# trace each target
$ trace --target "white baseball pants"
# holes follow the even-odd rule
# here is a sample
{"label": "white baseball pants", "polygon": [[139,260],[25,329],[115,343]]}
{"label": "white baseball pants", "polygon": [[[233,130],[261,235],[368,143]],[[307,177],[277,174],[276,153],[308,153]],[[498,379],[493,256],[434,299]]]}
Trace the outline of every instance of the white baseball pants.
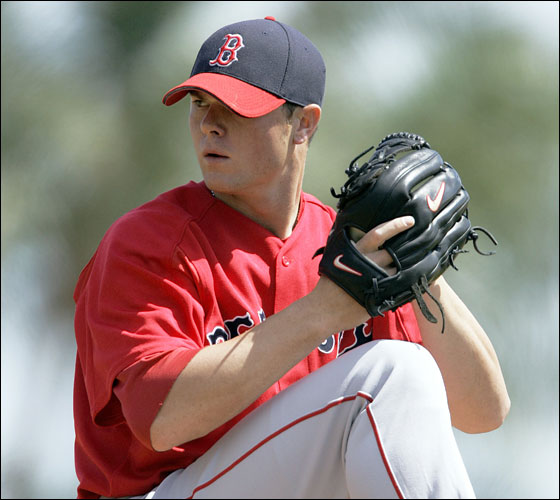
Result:
{"label": "white baseball pants", "polygon": [[367,343],[350,351],[286,389],[257,409],[235,426],[204,455],[188,467],[171,473],[157,488],[140,498],[377,498],[476,498],[453,434],[445,390],[440,371],[430,353],[423,347],[413,343],[391,340],[380,340]]}

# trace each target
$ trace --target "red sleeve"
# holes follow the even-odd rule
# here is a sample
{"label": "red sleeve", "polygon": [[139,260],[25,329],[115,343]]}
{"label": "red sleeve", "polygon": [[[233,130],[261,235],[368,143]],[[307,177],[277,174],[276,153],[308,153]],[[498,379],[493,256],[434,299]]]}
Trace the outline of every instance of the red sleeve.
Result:
{"label": "red sleeve", "polygon": [[192,358],[198,351],[193,349],[179,348],[170,352],[150,358],[142,359],[120,372],[117,378],[117,382],[114,388],[114,392],[122,407],[122,412],[127,424],[138,440],[142,442],[147,448],[151,449],[150,428],[173,382]]}
{"label": "red sleeve", "polygon": [[75,323],[78,351],[86,389],[90,415],[97,425],[106,426],[116,425],[125,421],[139,440],[149,445],[149,427],[177,376],[204,344],[204,316],[196,288],[184,257],[173,249],[178,239],[177,231],[165,227],[166,219],[132,217],[119,222],[108,232],[93,258],[80,277],[75,293],[76,307]]}

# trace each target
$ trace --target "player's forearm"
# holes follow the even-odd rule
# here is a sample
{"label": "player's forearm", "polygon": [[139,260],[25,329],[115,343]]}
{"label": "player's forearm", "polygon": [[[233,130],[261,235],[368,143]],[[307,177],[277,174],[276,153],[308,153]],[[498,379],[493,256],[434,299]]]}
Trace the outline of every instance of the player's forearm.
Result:
{"label": "player's forearm", "polygon": [[[328,293],[335,302],[343,293],[334,285],[323,281],[320,288],[322,293],[312,293],[275,315],[271,316],[251,330],[226,342],[206,347],[196,354],[176,380],[151,427],[151,438],[154,449],[162,451],[202,436],[223,424],[242,411],[331,334],[349,325],[339,321],[339,315],[321,312],[329,302]],[[360,323],[360,311],[366,312],[351,299],[341,298],[347,301],[350,308],[359,313],[354,325]]]}
{"label": "player's forearm", "polygon": [[[253,402],[275,382],[333,333],[352,328],[366,321],[369,317],[366,309],[338,286],[327,278],[321,277],[312,292],[243,334],[226,342],[206,347],[196,354],[175,381],[151,427],[151,441],[154,448],[161,451],[202,436],[230,420]],[[410,218],[402,217],[382,224],[368,232],[357,244],[357,248],[366,254],[380,266],[387,266],[392,260],[387,252],[377,250],[385,241],[411,226]]]}
{"label": "player's forearm", "polygon": [[491,343],[483,329],[468,309],[443,278],[439,278],[429,289],[441,303],[445,314],[445,333],[441,335],[441,322],[434,324],[428,322],[419,310],[418,305],[414,301],[414,308],[422,333],[424,345],[434,357],[442,373],[447,392],[452,421],[453,425],[460,430],[471,433],[488,432],[500,426],[507,415],[510,405],[509,398],[498,359]]}

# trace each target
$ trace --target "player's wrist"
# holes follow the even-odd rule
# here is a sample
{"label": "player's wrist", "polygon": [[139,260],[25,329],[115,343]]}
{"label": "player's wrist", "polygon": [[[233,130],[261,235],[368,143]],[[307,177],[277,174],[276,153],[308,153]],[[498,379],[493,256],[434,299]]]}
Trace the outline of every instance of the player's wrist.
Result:
{"label": "player's wrist", "polygon": [[325,338],[334,332],[353,328],[357,325],[367,321],[369,315],[364,307],[355,300],[343,289],[337,284],[325,276],[321,277],[315,288],[308,296],[312,301],[311,306],[316,313],[316,320],[321,332],[325,334]]}

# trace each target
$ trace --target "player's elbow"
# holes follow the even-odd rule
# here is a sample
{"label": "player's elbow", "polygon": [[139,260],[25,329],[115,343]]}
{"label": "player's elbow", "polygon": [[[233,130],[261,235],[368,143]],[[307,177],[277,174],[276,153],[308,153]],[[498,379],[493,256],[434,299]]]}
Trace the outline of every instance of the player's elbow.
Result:
{"label": "player's elbow", "polygon": [[163,432],[159,432],[152,424],[150,431],[150,438],[152,447],[155,451],[160,452],[164,452],[170,450],[174,446],[168,437]]}
{"label": "player's elbow", "polygon": [[507,392],[498,400],[495,411],[490,423],[490,430],[494,430],[500,427],[504,423],[507,416],[511,408],[511,402]]}
{"label": "player's elbow", "polygon": [[174,445],[171,440],[170,434],[165,428],[165,424],[162,418],[158,415],[153,422],[150,428],[150,436],[151,444],[154,450],[158,452],[164,452],[170,450]]}
{"label": "player's elbow", "polygon": [[178,446],[183,443],[193,440],[201,436],[185,436],[180,439],[175,435],[170,432],[160,431],[152,426],[150,433],[150,438],[152,447],[155,451],[160,452],[164,452],[169,450],[176,446]]}
{"label": "player's elbow", "polygon": [[497,397],[491,402],[487,400],[485,404],[478,407],[477,411],[472,411],[468,412],[468,418],[455,418],[453,424],[456,428],[466,433],[473,434],[492,432],[502,426],[509,413],[511,406],[511,402],[506,392]]}
{"label": "player's elbow", "polygon": [[168,445],[167,441],[165,441],[160,435],[154,434],[152,431],[150,434],[152,448],[157,452],[164,452],[169,450],[173,447]]}
{"label": "player's elbow", "polygon": [[492,431],[500,427],[504,423],[506,418],[509,413],[511,406],[511,401],[504,385],[502,389],[495,394],[494,399],[487,414],[486,420],[487,430],[482,432],[487,432]]}
{"label": "player's elbow", "polygon": [[150,428],[150,440],[153,449],[158,452],[165,452],[175,447],[203,436],[206,431],[193,432],[193,426],[187,432],[183,426],[173,425],[170,419],[166,419],[159,414],[154,420]]}

